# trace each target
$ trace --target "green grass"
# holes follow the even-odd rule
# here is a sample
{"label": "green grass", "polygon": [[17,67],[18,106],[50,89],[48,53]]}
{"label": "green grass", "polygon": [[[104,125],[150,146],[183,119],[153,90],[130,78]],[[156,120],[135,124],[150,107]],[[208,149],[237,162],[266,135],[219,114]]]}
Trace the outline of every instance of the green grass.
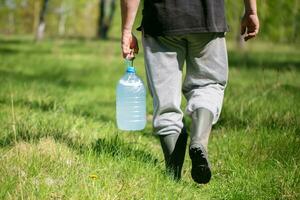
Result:
{"label": "green grass", "polygon": [[[34,43],[27,37],[0,37],[0,199],[300,199],[300,193],[300,102],[300,53],[298,47],[257,43],[250,44],[249,48],[242,52],[234,49],[233,45],[229,43],[230,80],[226,92],[222,114],[219,123],[214,127],[209,144],[210,159],[213,167],[213,178],[209,184],[199,186],[192,181],[190,174],[191,163],[187,155],[184,166],[182,182],[174,182],[164,172],[164,164],[159,142],[152,133],[151,122],[147,123],[146,129],[140,132],[122,132],[117,129],[115,124],[115,89],[117,81],[124,72],[124,65],[121,57],[119,41],[65,40],[56,39],[47,40],[42,43]],[[145,80],[142,51],[135,62],[139,75]],[[148,118],[151,119],[152,107],[151,96],[147,95]]]}

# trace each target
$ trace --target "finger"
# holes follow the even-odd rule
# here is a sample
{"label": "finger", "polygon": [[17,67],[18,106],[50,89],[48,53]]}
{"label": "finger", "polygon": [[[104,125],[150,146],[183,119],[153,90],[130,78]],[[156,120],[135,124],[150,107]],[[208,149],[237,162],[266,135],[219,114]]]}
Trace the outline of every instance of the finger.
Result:
{"label": "finger", "polygon": [[132,60],[134,57],[135,56],[131,54],[127,54],[124,58],[128,60]]}
{"label": "finger", "polygon": [[255,31],[247,33],[247,35],[254,36],[256,35],[256,32]]}
{"label": "finger", "polygon": [[124,54],[124,52],[122,55],[124,59],[126,59],[128,54]]}
{"label": "finger", "polygon": [[123,54],[128,55],[126,54],[130,54],[131,50],[129,46],[129,45],[124,42],[123,44],[122,42],[122,46],[121,46]]}
{"label": "finger", "polygon": [[244,40],[247,41],[250,39],[254,38],[256,36],[254,35],[248,35],[244,37]]}
{"label": "finger", "polygon": [[138,54],[139,50],[139,48],[137,47],[135,48],[134,49],[134,53],[137,54]]}
{"label": "finger", "polygon": [[131,52],[130,57],[130,58],[132,61],[135,57],[134,52]]}
{"label": "finger", "polygon": [[242,24],[241,25],[241,35],[243,35],[246,31],[246,26]]}
{"label": "finger", "polygon": [[135,58],[133,50],[131,50],[125,57],[125,59],[131,60]]}
{"label": "finger", "polygon": [[127,56],[131,54],[131,48],[130,50],[127,46],[123,46],[122,49],[123,58],[127,58]]}
{"label": "finger", "polygon": [[136,42],[135,53],[138,54],[139,50],[139,46],[137,40]]}
{"label": "finger", "polygon": [[127,56],[131,53],[127,51],[126,51],[122,51],[123,58],[127,58]]}
{"label": "finger", "polygon": [[123,51],[123,57],[124,59],[128,59],[128,58],[130,55],[131,54],[125,53]]}
{"label": "finger", "polygon": [[250,34],[255,33],[256,35],[257,31],[257,28],[254,26],[248,26],[247,29],[247,34]]}
{"label": "finger", "polygon": [[248,35],[244,37],[245,42],[246,41],[250,39],[255,37],[257,35],[253,34],[248,34]]}

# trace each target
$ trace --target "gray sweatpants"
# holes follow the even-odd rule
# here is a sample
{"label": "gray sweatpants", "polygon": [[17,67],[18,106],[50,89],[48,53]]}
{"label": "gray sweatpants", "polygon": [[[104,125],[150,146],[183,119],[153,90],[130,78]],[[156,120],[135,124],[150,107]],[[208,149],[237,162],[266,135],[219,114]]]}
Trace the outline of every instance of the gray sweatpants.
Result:
{"label": "gray sweatpants", "polygon": [[[198,34],[191,34],[176,36],[164,36],[154,37],[144,34],[142,40],[144,48],[145,61],[148,85],[153,99],[154,112],[153,115],[153,125],[155,133],[159,135],[164,135],[176,133],[180,133],[183,126],[182,120],[183,116],[183,112],[180,108],[181,102],[181,91],[187,100],[186,114],[191,115],[197,108],[205,108],[211,111],[214,116],[214,123],[218,121],[222,106],[223,98],[228,76],[228,67],[227,52],[224,33],[200,33]],[[186,75],[182,84],[183,66],[186,60]]]}

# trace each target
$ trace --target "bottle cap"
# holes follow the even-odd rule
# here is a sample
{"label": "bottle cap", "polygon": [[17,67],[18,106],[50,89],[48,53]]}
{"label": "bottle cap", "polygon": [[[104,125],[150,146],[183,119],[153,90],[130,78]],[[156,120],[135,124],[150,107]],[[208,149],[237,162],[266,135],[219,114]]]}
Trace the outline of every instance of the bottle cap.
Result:
{"label": "bottle cap", "polygon": [[135,69],[133,65],[133,59],[129,60],[130,59],[125,59],[126,65],[127,65],[127,69],[126,72],[129,73],[135,73]]}
{"label": "bottle cap", "polygon": [[135,73],[136,72],[135,67],[131,66],[128,66],[126,72],[129,73]]}

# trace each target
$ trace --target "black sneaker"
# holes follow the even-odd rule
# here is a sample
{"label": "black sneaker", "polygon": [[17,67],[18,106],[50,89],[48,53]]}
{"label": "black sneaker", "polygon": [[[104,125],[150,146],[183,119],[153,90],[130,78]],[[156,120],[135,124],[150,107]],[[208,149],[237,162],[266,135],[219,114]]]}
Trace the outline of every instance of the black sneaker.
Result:
{"label": "black sneaker", "polygon": [[203,146],[196,148],[192,148],[189,150],[189,154],[192,161],[192,166],[191,175],[194,181],[200,184],[205,184],[209,182],[211,178],[211,172],[210,165],[208,159],[207,153],[204,148]]}

